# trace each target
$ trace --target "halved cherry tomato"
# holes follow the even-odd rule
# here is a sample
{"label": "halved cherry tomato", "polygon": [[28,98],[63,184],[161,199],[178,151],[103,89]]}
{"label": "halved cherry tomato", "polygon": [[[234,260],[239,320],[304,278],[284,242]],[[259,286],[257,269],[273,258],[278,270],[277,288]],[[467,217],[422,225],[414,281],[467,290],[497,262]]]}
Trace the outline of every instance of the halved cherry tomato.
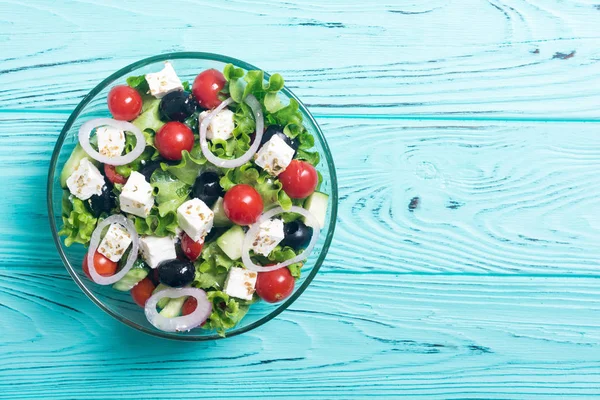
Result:
{"label": "halved cherry tomato", "polygon": [[256,294],[264,300],[270,303],[278,302],[285,299],[290,296],[293,291],[295,283],[295,280],[286,266],[273,271],[259,272],[258,275],[256,285]]}
{"label": "halved cherry tomato", "polygon": [[113,183],[121,184],[125,184],[127,182],[127,178],[124,177],[116,172],[115,166],[104,164],[104,170],[106,178]]}
{"label": "halved cherry tomato", "polygon": [[157,133],[155,137],[155,145],[161,156],[169,160],[182,160],[182,150],[192,151],[194,143],[194,138],[192,130],[186,125],[180,122],[174,121],[165,124]]}
{"label": "halved cherry tomato", "polygon": [[210,69],[202,72],[195,78],[192,87],[192,93],[201,107],[209,109],[217,107],[221,102],[218,96],[219,92],[222,90],[226,83],[225,78],[222,73],[215,69]]}
{"label": "halved cherry tomato", "polygon": [[147,277],[146,277],[135,285],[131,290],[131,295],[135,303],[139,305],[140,307],[144,307],[147,300],[151,297],[152,293],[155,289],[155,286],[151,280]]}
{"label": "halved cherry tomato", "polygon": [[203,247],[204,241],[197,242],[193,241],[188,235],[184,233],[181,240],[181,246],[184,253],[191,261],[195,261],[200,255]]}
{"label": "halved cherry tomato", "polygon": [[282,184],[284,192],[290,197],[297,199],[305,198],[314,192],[318,183],[318,175],[316,170],[312,165],[307,162],[298,160],[293,160],[284,171],[278,175],[278,178]]}
{"label": "halved cherry tomato", "polygon": [[114,119],[119,120],[130,121],[136,118],[140,113],[142,109],[142,99],[140,94],[134,89],[126,85],[117,85],[110,90],[107,100],[108,108]]}
{"label": "halved cherry tomato", "polygon": [[261,214],[262,214],[264,205],[260,195],[252,186],[244,184],[238,184],[226,192],[223,201],[224,212],[229,219],[236,224],[241,225],[249,225],[257,221]]}
{"label": "halved cherry tomato", "polygon": [[[110,276],[114,275],[118,267],[118,263],[112,261],[97,251],[96,251],[93,258],[94,262],[94,267],[97,273],[102,276]],[[86,276],[91,280],[92,280],[89,270],[88,260],[87,253],[83,260],[82,269]]]}
{"label": "halved cherry tomato", "polygon": [[195,310],[197,306],[197,302],[196,298],[192,297],[189,297],[184,303],[182,307],[182,316],[188,315],[195,311]]}

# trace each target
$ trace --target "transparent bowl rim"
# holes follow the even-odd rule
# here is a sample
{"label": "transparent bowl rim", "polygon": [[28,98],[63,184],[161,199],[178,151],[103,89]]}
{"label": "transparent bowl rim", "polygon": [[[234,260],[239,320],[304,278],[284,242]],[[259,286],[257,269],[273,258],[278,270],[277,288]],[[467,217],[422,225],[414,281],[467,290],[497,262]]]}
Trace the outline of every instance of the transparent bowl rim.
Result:
{"label": "transparent bowl rim", "polygon": [[[148,329],[113,311],[92,293],[81,280],[63,250],[61,240],[58,234],[53,206],[53,196],[54,178],[60,152],[66,138],[67,134],[85,106],[110,84],[137,69],[156,62],[179,59],[186,59],[205,60],[229,63],[246,70],[255,70],[260,69],[253,65],[235,58],[213,53],[199,52],[172,52],[153,56],[132,63],[118,70],[103,80],[86,95],[76,107],[67,120],[57,140],[50,162],[47,183],[47,199],[48,215],[53,238],[59,254],[66,269],[82,291],[99,307],[114,318],[131,327],[150,335],[163,338],[186,341],[199,341],[214,340],[224,338],[216,334],[197,336],[187,336],[156,330]],[[313,280],[321,266],[325,258],[332,240],[336,224],[338,201],[338,186],[334,163],[328,144],[320,127],[310,112],[292,91],[284,86],[282,93],[298,102],[303,113],[308,116],[310,123],[314,126],[322,144],[327,162],[332,187],[331,200],[331,210],[329,222],[329,229],[321,252],[313,267],[301,286],[295,291],[293,295],[271,312],[259,319],[239,329],[234,328],[226,333],[227,338],[247,332],[260,326],[274,318],[286,309],[300,296]],[[270,75],[265,72],[267,80]]]}

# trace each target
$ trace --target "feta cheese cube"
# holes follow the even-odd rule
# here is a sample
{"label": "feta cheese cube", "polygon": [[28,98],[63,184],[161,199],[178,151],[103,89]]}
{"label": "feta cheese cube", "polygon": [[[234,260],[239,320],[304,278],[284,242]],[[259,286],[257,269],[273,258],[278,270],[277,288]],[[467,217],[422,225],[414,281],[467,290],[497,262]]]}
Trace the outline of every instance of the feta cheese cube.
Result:
{"label": "feta cheese cube", "polygon": [[191,239],[195,241],[200,241],[205,237],[212,228],[214,215],[213,211],[200,199],[194,198],[183,203],[177,210],[178,224]]}
{"label": "feta cheese cube", "polygon": [[134,170],[123,187],[119,197],[120,207],[122,211],[141,217],[147,217],[154,203],[154,199],[151,186],[145,179],[144,175]]}
{"label": "feta cheese cube", "polygon": [[124,253],[131,243],[132,239],[130,233],[121,225],[113,222],[110,226],[106,234],[98,247],[98,251],[107,258],[114,262],[120,261]]}
{"label": "feta cheese cube", "polygon": [[96,166],[90,162],[89,158],[82,158],[78,166],[77,167],[67,180],[67,186],[73,195],[82,200],[86,200],[95,195],[100,195],[105,184],[104,176],[100,172]]}
{"label": "feta cheese cube", "polygon": [[294,149],[287,144],[280,136],[274,136],[262,146],[255,156],[255,163],[267,171],[270,175],[275,176],[279,175],[282,172],[288,167],[292,160],[294,155]]}
{"label": "feta cheese cube", "polygon": [[251,300],[252,296],[255,291],[255,286],[257,278],[257,274],[256,272],[236,267],[232,267],[230,270],[224,286],[224,291],[227,295],[241,299],[247,300]]}
{"label": "feta cheese cube", "polygon": [[172,65],[170,62],[165,62],[164,69],[158,72],[146,74],[145,77],[150,89],[150,93],[157,98],[161,98],[172,91],[183,90],[183,86]]}
{"label": "feta cheese cube", "polygon": [[251,248],[255,253],[265,255],[263,256],[268,256],[273,250],[284,238],[284,225],[282,220],[278,219],[270,219],[260,224],[258,232],[252,244]]}
{"label": "feta cheese cube", "polygon": [[99,153],[107,157],[116,157],[120,156],[125,148],[125,135],[123,131],[112,127],[99,127],[96,131],[96,137],[97,135]]}
{"label": "feta cheese cube", "polygon": [[[234,114],[230,109],[225,108],[214,116],[207,128],[206,135],[208,140],[219,139],[226,140],[232,137],[235,126],[233,118]],[[199,116],[200,122],[211,112],[209,111],[203,111]]]}
{"label": "feta cheese cube", "polygon": [[175,244],[172,237],[168,236],[166,237],[146,236],[139,239],[139,247],[143,258],[150,267],[154,269],[163,261],[175,259],[177,258],[175,247]]}

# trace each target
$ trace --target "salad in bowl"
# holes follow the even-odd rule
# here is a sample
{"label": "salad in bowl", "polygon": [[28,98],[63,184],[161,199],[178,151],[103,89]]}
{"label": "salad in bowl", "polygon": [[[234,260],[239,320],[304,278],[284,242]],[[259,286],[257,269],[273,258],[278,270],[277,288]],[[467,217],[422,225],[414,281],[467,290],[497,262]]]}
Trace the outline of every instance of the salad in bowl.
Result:
{"label": "salad in bowl", "polygon": [[323,179],[321,154],[315,147],[315,135],[307,128],[301,104],[293,97],[283,97],[284,81],[278,73],[268,76],[261,70],[240,68],[232,63],[224,64],[222,70],[211,68],[199,70],[186,80],[177,73],[177,59],[152,64],[156,69],[143,74],[128,76],[123,83],[110,85],[104,100],[105,113],[80,117],[81,123],[74,137],[76,142],[56,176],[61,192],[60,250],[73,246],[83,248],[80,264],[87,283],[130,294],[130,302],[156,331],[174,334],[203,330],[223,337],[239,325],[246,314],[261,303],[278,305],[289,300],[307,267],[305,263],[311,254],[324,251],[322,231],[327,231],[328,241],[334,229],[330,225],[332,203],[331,194],[321,189]]}

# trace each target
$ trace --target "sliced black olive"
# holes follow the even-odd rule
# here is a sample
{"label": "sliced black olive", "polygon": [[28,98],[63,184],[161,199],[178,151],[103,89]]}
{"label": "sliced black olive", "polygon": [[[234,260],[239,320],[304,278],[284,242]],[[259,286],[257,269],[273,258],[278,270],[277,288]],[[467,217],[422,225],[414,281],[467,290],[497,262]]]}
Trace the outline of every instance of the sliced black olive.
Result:
{"label": "sliced black olive", "polygon": [[224,194],[224,192],[219,182],[220,176],[216,173],[212,171],[208,171],[201,174],[196,180],[192,189],[192,196],[201,200],[209,207],[212,207],[218,198]]}
{"label": "sliced black olive", "polygon": [[150,179],[154,171],[160,166],[160,162],[158,161],[147,161],[141,168],[139,171],[145,178],[147,182],[150,182]]}
{"label": "sliced black olive", "polygon": [[102,189],[102,193],[99,195],[94,195],[88,200],[89,207],[92,213],[96,218],[100,216],[103,212],[110,213],[112,209],[116,206],[116,197],[112,190],[112,185],[106,184]]}
{"label": "sliced black olive", "polygon": [[160,118],[167,121],[176,121],[183,122],[195,112],[198,106],[197,103],[190,92],[180,91],[177,91],[166,94],[161,100],[159,107]]}
{"label": "sliced black olive", "polygon": [[284,238],[281,243],[282,246],[287,246],[291,247],[296,250],[304,248],[307,246],[312,236],[312,228],[308,226],[299,220],[297,220],[284,224]]}
{"label": "sliced black olive", "polygon": [[293,139],[286,135],[283,131],[285,127],[278,125],[270,125],[263,134],[260,147],[261,147],[274,136],[278,136],[286,142],[290,147],[294,149],[294,157],[296,154],[297,149],[298,151],[299,144],[297,140]]}
{"label": "sliced black olive", "polygon": [[162,261],[158,266],[158,273],[159,281],[164,284],[174,288],[186,286],[194,281],[195,273],[195,266],[189,261],[175,259]]}

